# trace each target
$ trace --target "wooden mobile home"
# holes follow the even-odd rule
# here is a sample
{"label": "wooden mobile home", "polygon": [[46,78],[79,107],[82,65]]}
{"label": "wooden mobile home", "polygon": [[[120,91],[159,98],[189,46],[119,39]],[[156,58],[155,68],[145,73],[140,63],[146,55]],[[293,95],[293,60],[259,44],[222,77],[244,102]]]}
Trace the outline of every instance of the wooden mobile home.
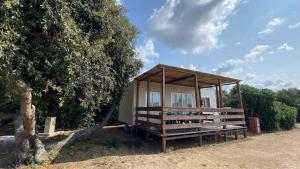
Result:
{"label": "wooden mobile home", "polygon": [[[232,78],[195,71],[166,65],[159,64],[150,70],[135,78],[133,82],[123,96],[119,108],[119,121],[132,125],[146,132],[147,138],[150,134],[160,137],[162,141],[162,151],[166,150],[166,141],[170,140],[195,137],[199,138],[199,144],[202,145],[202,137],[208,135],[214,135],[216,139],[218,135],[223,136],[225,141],[228,135],[233,134],[237,140],[238,134],[242,134],[246,137],[245,119],[242,101],[239,86],[240,80]],[[224,107],[222,88],[225,85],[237,85],[237,96],[239,100],[239,107],[235,108],[228,107]]]}

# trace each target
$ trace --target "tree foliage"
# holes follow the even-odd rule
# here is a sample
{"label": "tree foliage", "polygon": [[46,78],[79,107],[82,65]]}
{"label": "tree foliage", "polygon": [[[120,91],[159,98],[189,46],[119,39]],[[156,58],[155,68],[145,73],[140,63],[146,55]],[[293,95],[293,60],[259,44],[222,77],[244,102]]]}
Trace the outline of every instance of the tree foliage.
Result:
{"label": "tree foliage", "polygon": [[297,121],[300,122],[300,90],[295,88],[290,88],[292,89],[284,89],[278,92],[277,96],[277,100],[290,106],[298,108],[297,109]]}
{"label": "tree foliage", "polygon": [[[292,104],[284,104],[289,102],[288,101],[284,102],[279,102],[284,100],[283,98],[290,101],[299,99],[299,96],[293,96],[283,97],[282,91],[279,91],[278,93],[268,89],[259,89],[246,85],[241,85],[241,93],[243,101],[243,105],[245,110],[245,114],[246,118],[255,116],[260,118],[262,130],[269,131],[284,129],[290,129],[294,127],[296,116],[296,110]],[[226,106],[236,107],[239,101],[237,95],[236,88],[233,88],[226,97],[229,99],[225,102]]]}
{"label": "tree foliage", "polygon": [[272,110],[274,111],[277,116],[276,119],[277,120],[276,123],[277,126],[275,127],[288,130],[292,129],[295,125],[297,113],[297,109],[293,107],[287,105],[283,103],[276,101],[273,104]]}
{"label": "tree foliage", "polygon": [[[2,86],[13,86],[4,84],[14,84],[11,82],[17,79],[21,79],[33,89],[33,103],[37,106],[38,118],[41,122],[45,116],[57,116],[59,127],[68,128],[73,128],[83,126],[89,126],[93,124],[93,117],[96,111],[103,112],[101,110],[110,105],[113,100],[120,98],[120,94],[128,84],[130,78],[135,76],[141,66],[141,62],[135,58],[134,48],[137,31],[129,22],[124,15],[125,10],[121,7],[117,6],[115,2],[110,0],[80,0],[76,1],[68,0],[5,0],[0,2],[0,76]],[[13,96],[16,93],[4,94]]]}

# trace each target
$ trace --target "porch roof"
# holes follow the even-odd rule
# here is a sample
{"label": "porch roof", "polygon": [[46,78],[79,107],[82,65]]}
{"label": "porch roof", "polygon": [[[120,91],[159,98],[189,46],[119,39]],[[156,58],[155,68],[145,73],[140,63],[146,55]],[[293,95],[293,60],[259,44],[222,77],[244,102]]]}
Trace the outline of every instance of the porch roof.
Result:
{"label": "porch roof", "polygon": [[135,79],[140,81],[144,81],[148,79],[153,82],[158,82],[159,84],[162,80],[162,70],[164,67],[165,71],[165,80],[166,84],[170,84],[195,87],[195,75],[197,75],[198,83],[199,87],[204,88],[208,87],[212,87],[220,84],[223,85],[235,84],[240,82],[240,80],[223,76],[206,73],[198,71],[171,66],[162,64],[159,64],[154,67],[146,72],[135,78]]}

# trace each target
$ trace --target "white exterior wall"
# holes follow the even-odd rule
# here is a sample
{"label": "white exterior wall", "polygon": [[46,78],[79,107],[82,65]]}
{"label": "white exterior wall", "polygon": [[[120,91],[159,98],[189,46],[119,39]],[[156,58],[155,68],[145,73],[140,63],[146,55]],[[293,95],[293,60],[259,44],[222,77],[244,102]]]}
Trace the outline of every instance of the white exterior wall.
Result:
{"label": "white exterior wall", "polygon": [[[136,81],[134,81],[134,82],[126,91],[121,100],[119,108],[119,121],[130,124],[134,124],[135,122],[135,116],[136,110],[135,112],[136,102]],[[171,107],[171,94],[172,92],[179,93],[189,93],[193,95],[193,107],[196,107],[195,90],[195,88],[193,87],[180,86],[174,85],[166,84],[165,89],[166,99],[165,106],[167,107]],[[205,89],[201,89],[201,98],[206,97],[210,98],[210,105],[213,109],[217,107],[216,100],[216,93],[215,88],[203,88]],[[143,81],[141,83],[140,81],[139,98],[139,107],[146,107],[147,105],[146,100],[147,86],[147,82]],[[161,84],[152,82],[150,84],[150,92],[161,92]],[[154,122],[160,123],[160,120],[158,120],[152,119],[155,120]],[[159,112],[150,112],[151,114],[155,114]],[[150,121],[152,121],[151,118]]]}

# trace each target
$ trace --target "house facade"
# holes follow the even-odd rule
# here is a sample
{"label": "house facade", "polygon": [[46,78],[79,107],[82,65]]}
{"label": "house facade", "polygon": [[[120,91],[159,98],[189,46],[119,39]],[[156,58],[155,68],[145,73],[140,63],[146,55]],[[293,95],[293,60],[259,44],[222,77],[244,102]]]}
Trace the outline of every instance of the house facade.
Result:
{"label": "house facade", "polygon": [[[199,138],[199,145],[202,145],[202,137],[209,135],[214,135],[216,140],[221,134],[226,141],[228,135],[234,134],[235,138],[238,139],[238,134],[243,134],[246,138],[246,131],[244,111],[239,86],[240,80],[232,78],[171,66],[159,64],[136,78],[125,92],[121,100],[119,108],[119,121],[135,126],[135,128],[145,131],[147,139],[151,135],[160,137],[162,141],[162,151],[166,151],[166,144],[167,140],[181,139],[195,137]],[[239,102],[238,107],[234,108],[230,107],[224,107],[223,93],[222,87],[227,85],[235,85],[236,92]]]}
{"label": "house facade", "polygon": [[[144,81],[140,82],[138,106],[136,106],[136,94],[137,82],[135,79],[127,89],[122,98],[119,107],[119,121],[131,125],[135,125],[136,121],[136,107],[143,107],[147,107],[147,82]],[[175,85],[171,84],[167,84],[166,87],[166,103],[165,103],[167,107],[188,108],[196,108],[196,95],[194,87],[182,86]],[[203,88],[201,91],[202,108],[203,107],[217,108],[216,92],[214,88]],[[150,107],[157,107],[161,106],[161,84],[156,82],[150,82]],[[153,121],[160,124],[160,120]],[[158,112],[150,112],[154,114]]]}

